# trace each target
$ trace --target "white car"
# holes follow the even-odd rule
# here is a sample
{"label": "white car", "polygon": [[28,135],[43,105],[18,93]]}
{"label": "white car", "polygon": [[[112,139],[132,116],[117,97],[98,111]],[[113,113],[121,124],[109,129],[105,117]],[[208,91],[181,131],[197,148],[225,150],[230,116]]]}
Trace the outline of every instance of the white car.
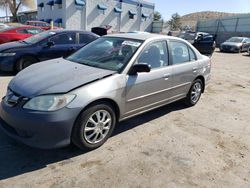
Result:
{"label": "white car", "polygon": [[9,26],[3,23],[0,23],[0,29],[3,29],[9,27]]}

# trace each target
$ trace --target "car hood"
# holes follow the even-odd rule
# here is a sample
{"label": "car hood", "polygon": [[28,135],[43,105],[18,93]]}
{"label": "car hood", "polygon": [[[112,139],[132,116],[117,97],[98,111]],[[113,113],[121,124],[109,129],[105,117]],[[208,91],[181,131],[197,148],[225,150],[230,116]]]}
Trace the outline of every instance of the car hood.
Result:
{"label": "car hood", "polygon": [[11,81],[9,85],[9,88],[18,94],[25,97],[31,98],[35,96],[46,94],[66,93],[76,88],[94,81],[98,80],[116,73],[115,71],[106,70],[76,63],[71,62],[62,58],[51,60],[35,64],[25,69],[15,76]]}
{"label": "car hood", "polygon": [[222,44],[222,45],[235,46],[239,47],[239,46],[243,45],[241,43],[229,42],[225,42],[223,43]]}
{"label": "car hood", "polygon": [[0,52],[1,52],[15,48],[18,48],[27,47],[28,44],[21,42],[10,42],[2,44],[0,46]]}

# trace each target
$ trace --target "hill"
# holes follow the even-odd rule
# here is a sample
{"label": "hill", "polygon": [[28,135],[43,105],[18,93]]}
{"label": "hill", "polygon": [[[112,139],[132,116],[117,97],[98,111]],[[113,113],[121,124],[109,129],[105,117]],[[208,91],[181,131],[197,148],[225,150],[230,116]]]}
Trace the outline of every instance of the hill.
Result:
{"label": "hill", "polygon": [[237,15],[233,13],[218,12],[212,11],[204,11],[202,12],[197,12],[185,15],[181,17],[181,22],[183,26],[189,25],[195,28],[196,24],[198,20],[215,19],[223,17],[232,16]]}

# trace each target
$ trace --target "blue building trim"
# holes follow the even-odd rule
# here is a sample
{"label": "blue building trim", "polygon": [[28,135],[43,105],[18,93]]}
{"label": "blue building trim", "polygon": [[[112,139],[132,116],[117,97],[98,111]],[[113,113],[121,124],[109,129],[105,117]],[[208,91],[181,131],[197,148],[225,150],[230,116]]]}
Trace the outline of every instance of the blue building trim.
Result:
{"label": "blue building trim", "polygon": [[154,9],[155,8],[155,4],[154,3],[150,3],[145,1],[131,0],[115,0],[123,3],[125,3],[135,5],[142,7],[149,8],[150,9]]}
{"label": "blue building trim", "polygon": [[97,7],[99,10],[107,10],[107,6],[106,6],[102,4],[98,4]]}
{"label": "blue building trim", "polygon": [[145,13],[142,13],[142,18],[147,18],[151,15]]}
{"label": "blue building trim", "polygon": [[137,12],[129,10],[129,14],[133,16],[137,15]]}
{"label": "blue building trim", "polygon": [[82,0],[75,0],[75,5],[80,6],[85,6],[86,4],[86,2]]}
{"label": "blue building trim", "polygon": [[52,0],[48,2],[47,1],[47,5],[52,6],[54,6],[54,1]]}
{"label": "blue building trim", "polygon": [[38,7],[42,7],[40,8],[44,7],[44,3],[40,3],[39,5],[38,3]]}
{"label": "blue building trim", "polygon": [[117,7],[115,7],[114,10],[116,13],[122,13],[122,9]]}

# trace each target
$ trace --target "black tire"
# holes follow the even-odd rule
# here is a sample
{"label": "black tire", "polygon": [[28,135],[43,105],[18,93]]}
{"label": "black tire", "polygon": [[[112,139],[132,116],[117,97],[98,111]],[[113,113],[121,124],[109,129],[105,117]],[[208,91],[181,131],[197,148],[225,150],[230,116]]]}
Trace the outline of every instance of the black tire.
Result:
{"label": "black tire", "polygon": [[[204,87],[202,81],[200,79],[196,79],[193,83],[184,101],[186,105],[190,107],[196,105],[198,102],[201,96],[203,88]],[[199,95],[197,90],[197,95],[198,96],[194,97],[195,94],[193,93],[197,88],[195,87],[199,86],[198,91],[199,89]],[[195,101],[194,99],[195,97]]]}
{"label": "black tire", "polygon": [[31,65],[37,62],[38,62],[37,59],[31,56],[24,56],[26,57],[22,57],[17,61],[16,66],[16,71],[19,72]]}
{"label": "black tire", "polygon": [[[112,107],[112,106],[107,103],[99,103],[101,104],[96,104],[87,108],[87,109],[82,112],[76,121],[72,131],[72,138],[71,136],[72,143],[82,150],[86,151],[95,149],[99,147],[104,144],[111,135],[113,131],[116,124],[116,115]],[[96,134],[91,137],[91,136],[97,129],[93,127],[97,127],[99,126],[92,124],[92,126],[90,120],[89,122],[90,117],[93,117],[92,119],[94,119],[94,115],[99,112],[104,112],[104,111],[109,113],[111,120],[109,131],[108,129],[106,134],[103,124],[103,130],[97,130],[101,132],[100,133],[94,133]],[[97,137],[97,139],[103,137],[101,138],[103,139],[96,143],[90,143],[90,138],[94,138],[92,137],[97,135],[97,134],[101,137]],[[86,131],[86,130],[87,125],[89,129],[90,127],[94,128],[95,130],[90,130]],[[105,133],[106,135],[104,136],[101,134]],[[103,116],[101,117],[104,117],[104,113]],[[88,139],[89,136],[89,141]]]}

